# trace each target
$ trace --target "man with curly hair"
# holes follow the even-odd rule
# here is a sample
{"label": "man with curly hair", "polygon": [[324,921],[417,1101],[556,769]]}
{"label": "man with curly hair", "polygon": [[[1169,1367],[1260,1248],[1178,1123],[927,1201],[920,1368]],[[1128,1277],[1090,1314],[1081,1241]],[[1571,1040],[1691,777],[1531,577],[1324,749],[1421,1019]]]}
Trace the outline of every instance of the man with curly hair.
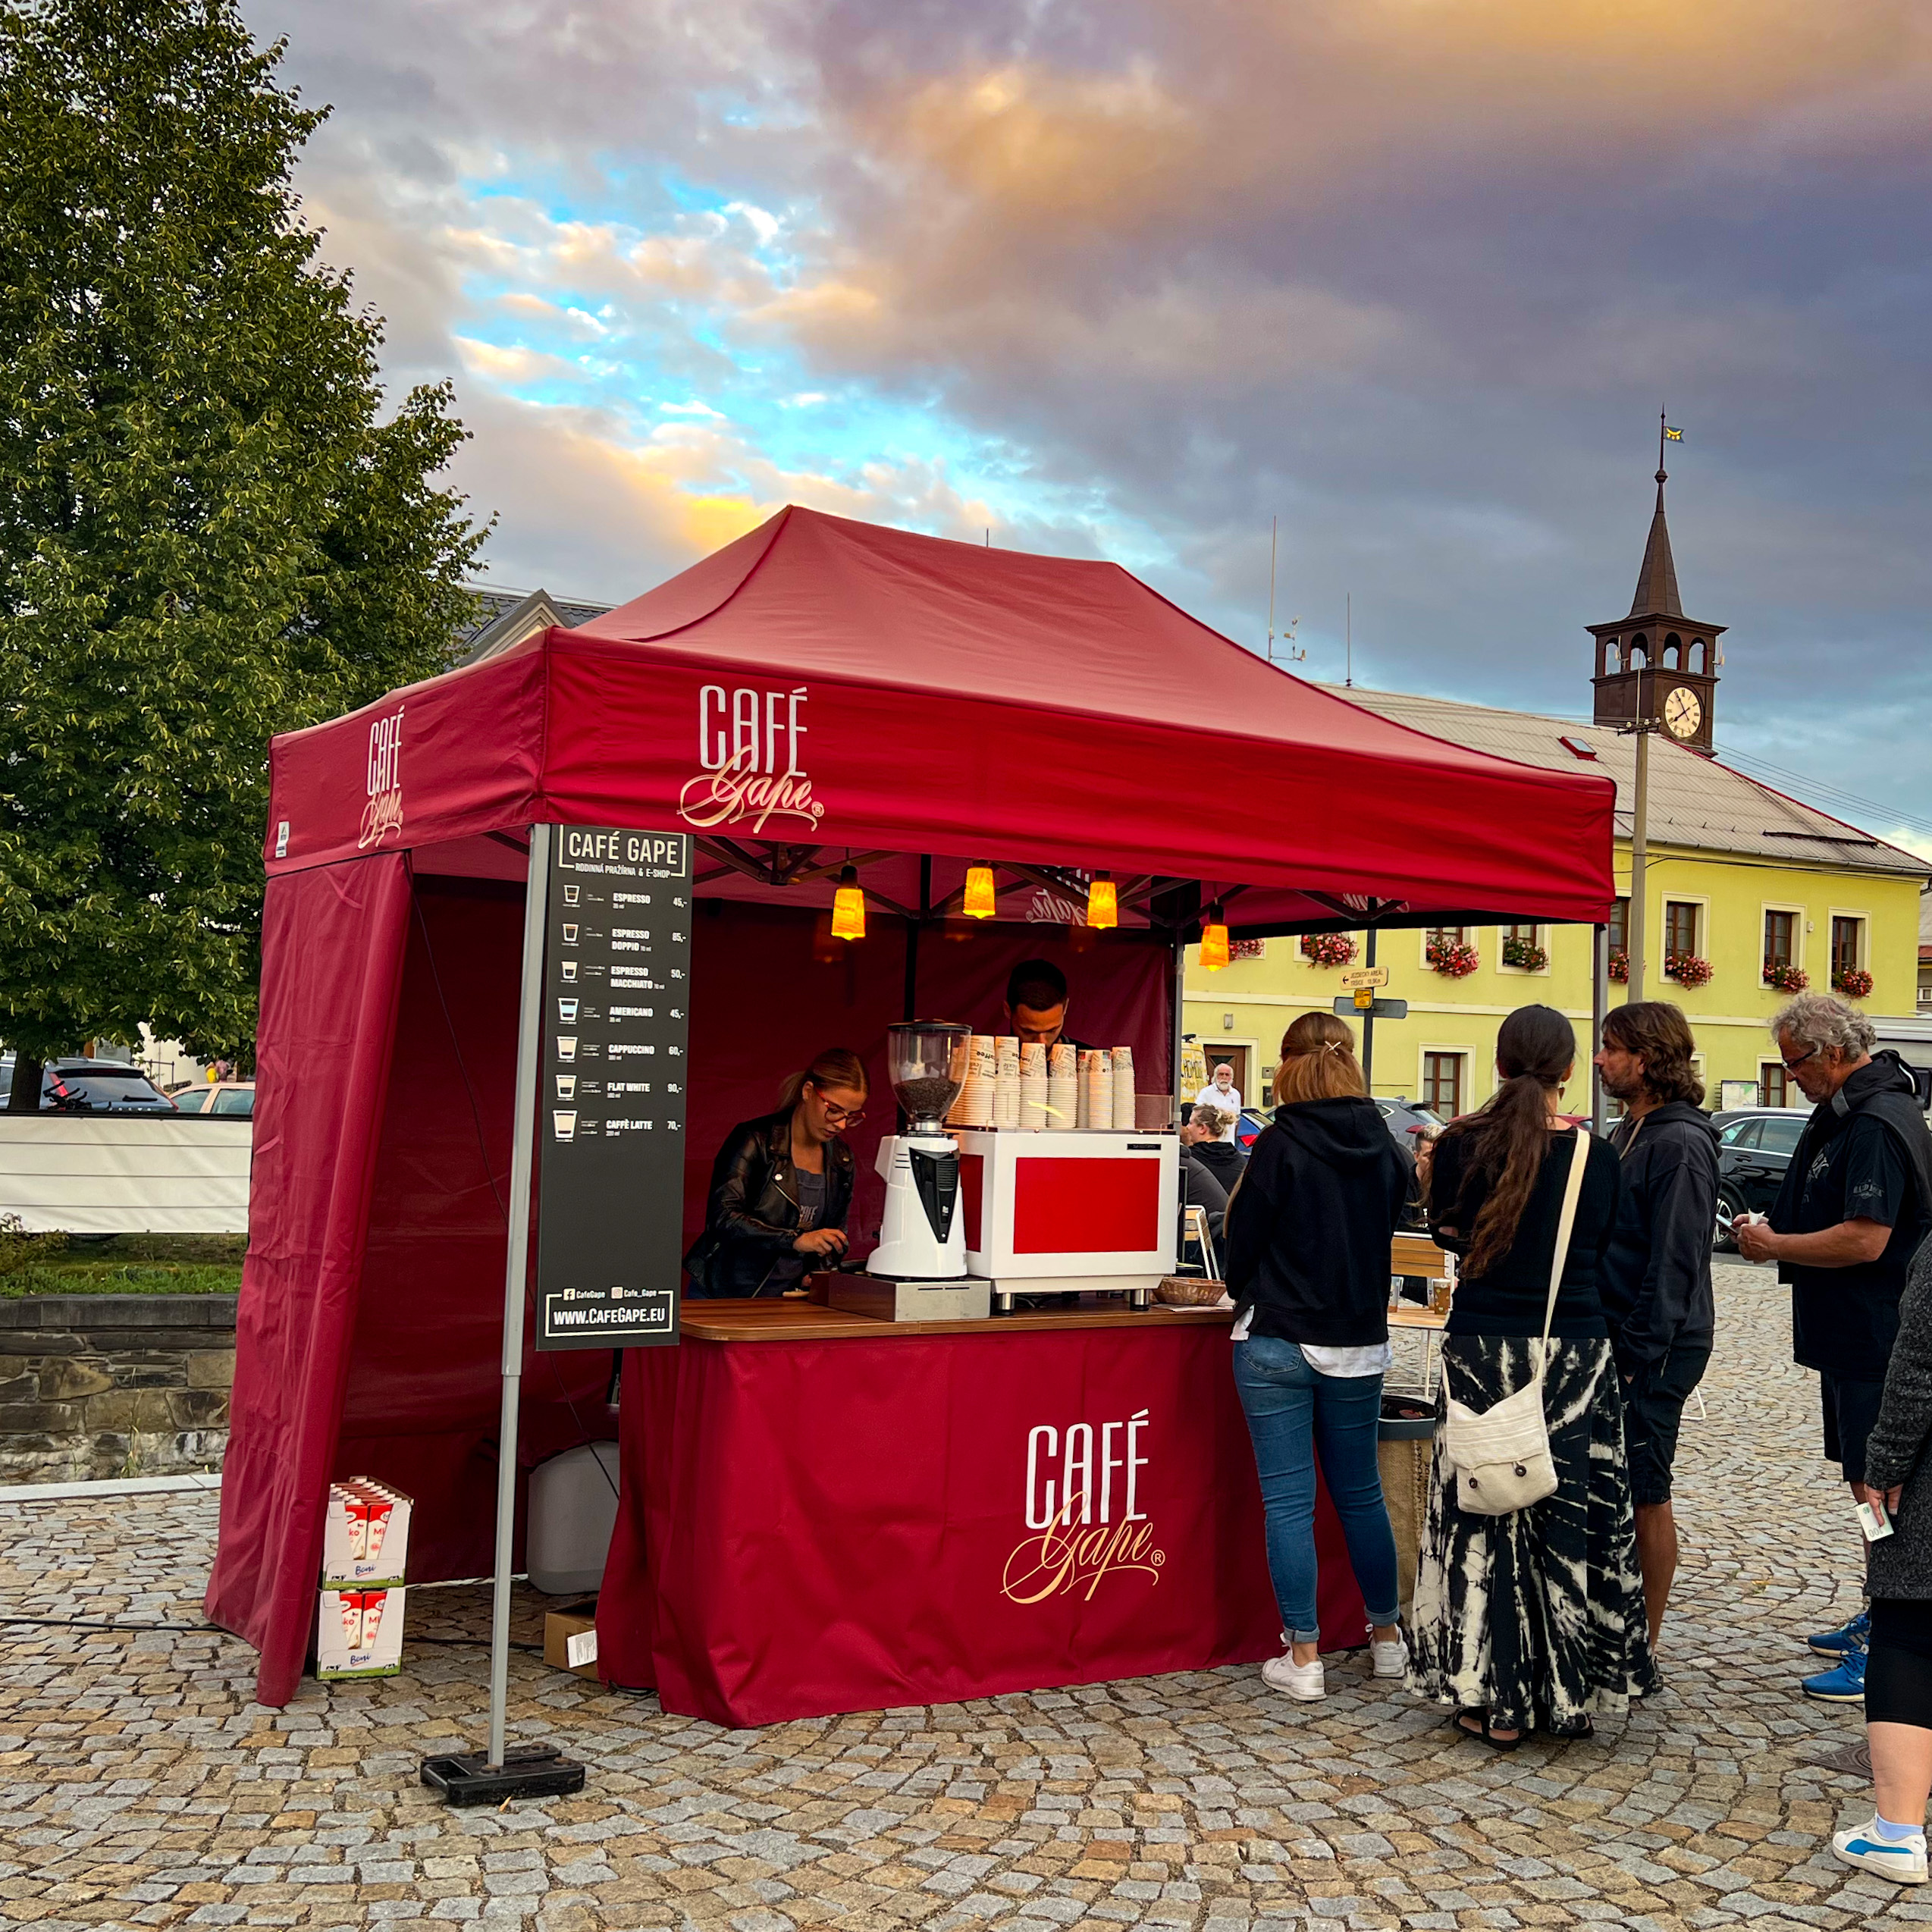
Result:
{"label": "man with curly hair", "polygon": [[1717,1134],[1701,1109],[1705,1088],[1694,1071],[1695,1038],[1680,1009],[1668,1002],[1645,1000],[1610,1008],[1596,1061],[1605,1089],[1626,1110],[1611,1138],[1623,1164],[1620,1206],[1598,1282],[1624,1395],[1626,1444],[1651,1646],[1654,1653],[1678,1560],[1679,1544],[1671,1499],[1673,1469],[1684,1403],[1701,1382],[1711,1354],[1715,1323],[1710,1257],[1717,1195]]}

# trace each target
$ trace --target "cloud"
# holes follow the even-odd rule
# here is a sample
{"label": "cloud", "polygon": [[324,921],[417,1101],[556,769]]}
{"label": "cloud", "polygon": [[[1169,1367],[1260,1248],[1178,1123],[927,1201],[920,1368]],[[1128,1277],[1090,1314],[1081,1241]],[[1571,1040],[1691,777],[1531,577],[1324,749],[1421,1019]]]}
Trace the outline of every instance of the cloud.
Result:
{"label": "cloud", "polygon": [[422,0],[387,15],[382,34],[322,0],[249,1],[259,30],[290,35],[289,71],[335,108],[299,180],[327,249],[389,317],[391,378],[459,375],[466,485],[500,518],[491,554],[510,580],[626,596],[792,494],[847,513],[1123,559],[1212,622],[1256,643],[1266,619],[1271,519],[1280,517],[1277,607],[1303,613],[1310,670],[1340,672],[1349,599],[1358,673],[1485,701],[1577,712],[1589,704],[1585,625],[1621,613],[1644,538],[1659,403],[1687,426],[1670,489],[1680,578],[1694,610],[1731,628],[1718,733],[1916,816],[1915,717],[1932,696],[1923,613],[1932,602],[1921,425],[1932,403],[1932,17],[1917,0]]}

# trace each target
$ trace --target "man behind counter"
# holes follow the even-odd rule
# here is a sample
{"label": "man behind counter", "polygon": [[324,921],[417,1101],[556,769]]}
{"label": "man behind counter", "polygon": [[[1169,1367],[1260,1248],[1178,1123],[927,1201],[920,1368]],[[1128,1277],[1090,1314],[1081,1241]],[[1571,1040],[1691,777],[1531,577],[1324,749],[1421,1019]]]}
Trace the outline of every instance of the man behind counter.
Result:
{"label": "man behind counter", "polygon": [[1065,1027],[1069,1000],[1068,981],[1062,970],[1049,961],[1037,958],[1021,961],[1010,974],[1002,1011],[1003,1027],[1018,1037],[1022,1045],[1041,1044],[1049,1049],[1062,1043],[1080,1049],[1086,1044],[1066,1036]]}

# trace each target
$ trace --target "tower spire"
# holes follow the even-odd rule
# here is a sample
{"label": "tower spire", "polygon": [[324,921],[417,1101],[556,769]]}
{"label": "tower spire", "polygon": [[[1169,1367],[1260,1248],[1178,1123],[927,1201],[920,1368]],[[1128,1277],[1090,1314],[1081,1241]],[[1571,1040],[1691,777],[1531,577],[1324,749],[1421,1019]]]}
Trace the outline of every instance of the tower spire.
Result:
{"label": "tower spire", "polygon": [[1683,612],[1665,515],[1664,487],[1668,475],[1664,466],[1664,438],[1667,412],[1660,411],[1659,464],[1655,475],[1657,493],[1653,519],[1629,614],[1632,618],[1652,616],[1683,616]]}

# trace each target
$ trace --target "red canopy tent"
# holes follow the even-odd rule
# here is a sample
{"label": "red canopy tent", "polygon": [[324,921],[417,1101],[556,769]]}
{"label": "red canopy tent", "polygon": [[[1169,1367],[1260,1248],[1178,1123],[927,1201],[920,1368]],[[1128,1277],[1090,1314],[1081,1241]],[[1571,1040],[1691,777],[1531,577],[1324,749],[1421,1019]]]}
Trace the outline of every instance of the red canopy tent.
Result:
{"label": "red canopy tent", "polygon": [[[1078,951],[1077,1029],[1136,1045],[1137,1064],[1171,1087],[1173,952],[1215,895],[1236,934],[1380,924],[1602,921],[1611,904],[1611,784],[1603,777],[1533,769],[1440,742],[1291,678],[1196,622],[1116,566],[981,549],[791,509],[654,591],[576,631],[558,631],[273,745],[251,1234],[211,1617],[258,1646],[262,1701],[284,1703],[298,1683],[312,1615],[327,1481],[354,1472],[394,1480],[418,1498],[412,1580],[474,1574],[488,1566],[515,1043],[528,827],[544,822],[683,827],[699,838],[688,1157],[695,1205],[717,1138],[796,1060],[836,1037],[870,1050],[902,1007],[983,1014],[1015,958]],[[610,1428],[602,1356],[527,1355],[522,1436],[530,1461]],[[849,852],[878,910],[905,916],[905,949],[829,941],[813,918]],[[1103,936],[1068,927],[1062,901],[1084,891],[1068,869],[1111,870],[1120,885],[1123,930]],[[1005,897],[996,939],[947,921],[968,861],[997,863]],[[1226,803],[1203,814],[1200,778],[1210,768]]]}

